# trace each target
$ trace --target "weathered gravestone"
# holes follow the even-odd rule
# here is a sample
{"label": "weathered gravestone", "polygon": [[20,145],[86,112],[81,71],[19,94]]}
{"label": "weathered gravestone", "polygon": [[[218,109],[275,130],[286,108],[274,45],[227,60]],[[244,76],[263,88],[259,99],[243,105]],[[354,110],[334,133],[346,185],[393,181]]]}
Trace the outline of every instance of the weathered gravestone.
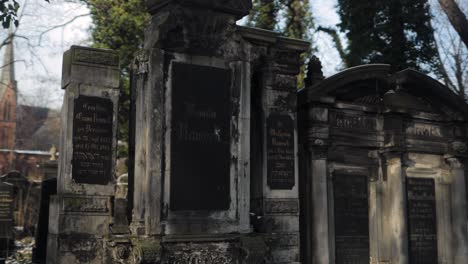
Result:
{"label": "weathered gravestone", "polygon": [[320,64],[313,60],[309,70],[313,84],[299,92],[300,144],[301,149],[302,223],[301,227],[303,263],[325,264],[358,263],[397,263],[401,264],[426,263],[468,263],[468,248],[466,182],[468,104],[451,90],[432,78],[419,72],[409,69],[393,73],[390,65],[378,64],[353,67],[321,81]]}
{"label": "weathered gravestone", "polygon": [[49,233],[47,241],[47,263],[102,263],[105,256],[104,245],[104,237],[109,234],[109,227],[112,221],[112,214],[111,203],[115,190],[114,170],[116,157],[116,148],[117,118],[119,91],[119,57],[114,51],[73,46],[64,55],[62,78],[62,87],[65,91],[64,102],[62,109],[62,126],[59,165],[59,171],[57,181],[57,195],[52,196],[49,214]]}
{"label": "weathered gravestone", "polygon": [[0,182],[0,262],[7,257],[8,253],[11,249],[11,245],[14,240],[13,233],[13,225],[14,221],[13,216],[13,187],[11,184]]}
{"label": "weathered gravestone", "polygon": [[[135,162],[134,179],[129,178],[130,193],[133,204],[131,228],[133,236],[139,238],[134,245],[134,254],[144,262],[157,263],[291,263],[299,263],[299,196],[298,189],[296,100],[297,78],[301,65],[300,54],[308,49],[309,42],[282,37],[275,32],[238,26],[235,22],[248,14],[252,6],[250,0],[208,1],[204,0],[170,1],[153,0],[146,2],[153,19],[146,31],[144,49],[136,54],[132,81],[136,100],[135,133]],[[256,214],[255,232],[250,221],[252,211]]]}

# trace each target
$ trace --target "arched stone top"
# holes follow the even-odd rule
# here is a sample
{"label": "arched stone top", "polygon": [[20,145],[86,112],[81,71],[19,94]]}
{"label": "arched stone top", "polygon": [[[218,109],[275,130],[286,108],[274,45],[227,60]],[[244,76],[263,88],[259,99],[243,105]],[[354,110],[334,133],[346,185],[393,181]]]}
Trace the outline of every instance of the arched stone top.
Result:
{"label": "arched stone top", "polygon": [[303,105],[315,101],[323,101],[323,97],[330,101],[337,101],[378,107],[380,109],[398,109],[398,111],[407,108],[418,111],[426,112],[445,113],[446,116],[452,116],[456,114],[464,119],[468,116],[468,105],[457,95],[451,90],[438,81],[425,74],[415,70],[407,69],[392,74],[390,65],[384,64],[370,64],[350,68],[331,76],[312,86],[302,89],[299,93],[299,103]]}

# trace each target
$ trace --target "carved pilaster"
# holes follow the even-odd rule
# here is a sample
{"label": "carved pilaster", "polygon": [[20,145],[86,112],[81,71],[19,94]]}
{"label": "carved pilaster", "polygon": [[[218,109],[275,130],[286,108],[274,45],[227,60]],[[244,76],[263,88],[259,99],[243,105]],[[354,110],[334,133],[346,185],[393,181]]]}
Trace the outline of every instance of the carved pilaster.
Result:
{"label": "carved pilaster", "polygon": [[466,225],[468,220],[467,213],[467,203],[466,188],[465,167],[462,161],[458,158],[452,156],[448,156],[444,158],[451,168],[452,183],[451,188],[451,207],[452,229],[452,238],[453,236],[452,246],[454,254],[454,263],[465,263],[468,259],[468,234]]}

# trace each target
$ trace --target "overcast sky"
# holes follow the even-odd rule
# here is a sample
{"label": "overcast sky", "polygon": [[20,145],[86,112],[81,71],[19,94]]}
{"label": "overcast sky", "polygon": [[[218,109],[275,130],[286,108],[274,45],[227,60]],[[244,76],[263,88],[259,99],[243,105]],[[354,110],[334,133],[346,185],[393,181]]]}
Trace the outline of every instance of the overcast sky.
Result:
{"label": "overcast sky", "polygon": [[[17,34],[21,36],[15,40],[15,56],[18,61],[15,65],[19,91],[19,97],[20,103],[40,105],[45,105],[55,108],[60,108],[63,94],[60,87],[62,63],[62,54],[72,45],[90,45],[90,28],[92,24],[88,9],[77,0],[51,0],[49,4],[43,0],[22,0],[20,12],[22,16]],[[329,36],[324,33],[316,33],[313,41],[318,50],[317,56],[321,59],[325,76],[330,76],[343,68],[338,54]],[[316,25],[327,26],[334,26],[340,21],[336,11],[336,0],[312,0],[311,7]],[[6,36],[8,30],[1,30],[0,38]]]}

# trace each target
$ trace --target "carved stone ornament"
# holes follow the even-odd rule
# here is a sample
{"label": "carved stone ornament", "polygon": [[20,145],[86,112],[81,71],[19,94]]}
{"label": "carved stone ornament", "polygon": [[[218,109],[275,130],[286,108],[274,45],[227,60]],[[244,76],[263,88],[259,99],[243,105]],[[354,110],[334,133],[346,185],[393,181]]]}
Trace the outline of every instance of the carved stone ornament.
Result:
{"label": "carved stone ornament", "polygon": [[454,141],[456,142],[452,142],[451,146],[454,151],[458,154],[466,154],[467,152],[467,147],[465,143],[458,141]]}
{"label": "carved stone ornament", "polygon": [[190,243],[179,243],[172,245],[165,245],[164,250],[164,258],[162,263],[167,264],[185,264],[189,263],[206,264],[233,264],[238,262],[234,258],[233,252],[235,249],[228,243],[210,243],[206,244]]}
{"label": "carved stone ornament", "polygon": [[235,21],[227,15],[220,13],[216,13],[209,10],[190,9],[179,6],[170,11],[168,15],[161,18],[154,18],[152,23],[153,27],[151,35],[152,39],[156,39],[154,46],[170,51],[181,52],[187,52],[199,55],[211,55],[216,54],[218,50],[222,48],[227,39],[232,35],[235,30]]}
{"label": "carved stone ornament", "polygon": [[136,52],[133,64],[133,68],[134,74],[138,74],[136,75],[148,73],[149,69],[149,55],[148,51],[144,50],[138,50],[140,51]]}
{"label": "carved stone ornament", "polygon": [[445,159],[446,161],[452,169],[464,169],[464,164],[458,158],[451,156],[446,156]]}
{"label": "carved stone ornament", "polygon": [[159,240],[150,240],[146,241],[144,240],[142,241],[137,241],[133,248],[132,257],[131,263],[138,264],[157,264],[161,263],[162,248]]}
{"label": "carved stone ornament", "polygon": [[112,251],[112,255],[113,257],[114,263],[122,263],[120,264],[128,263],[129,259],[130,259],[131,251],[130,245],[119,244],[114,247]]}

